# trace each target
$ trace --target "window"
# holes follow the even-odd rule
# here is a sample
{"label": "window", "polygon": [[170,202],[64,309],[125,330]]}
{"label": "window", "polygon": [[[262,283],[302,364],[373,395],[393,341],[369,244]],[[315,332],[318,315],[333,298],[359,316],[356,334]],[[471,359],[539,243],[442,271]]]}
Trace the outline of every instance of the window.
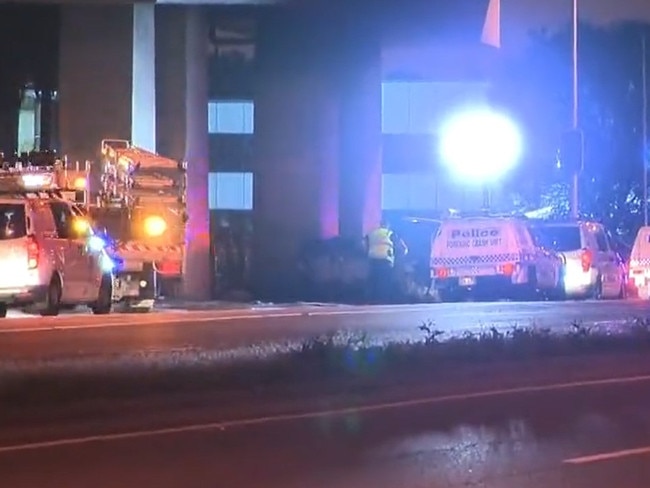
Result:
{"label": "window", "polygon": [[424,210],[437,208],[437,184],[434,175],[426,173],[387,173],[382,175],[382,210]]}
{"label": "window", "polygon": [[381,190],[382,200],[382,210],[398,210],[405,209],[408,204],[408,194],[409,190],[408,186],[407,175],[401,174],[382,174],[382,186]]}
{"label": "window", "polygon": [[479,104],[486,102],[488,85],[481,82],[433,82],[411,81],[387,81],[382,83],[382,130],[384,134],[434,134],[441,124],[446,114],[457,107],[469,103]]}
{"label": "window", "polygon": [[409,132],[409,111],[410,107],[409,98],[409,83],[405,82],[384,82],[382,85],[382,132],[385,134],[403,134]]}
{"label": "window", "polygon": [[49,235],[56,235],[56,228],[53,213],[48,204],[41,200],[37,200],[32,203],[32,212],[34,228]]}
{"label": "window", "polygon": [[23,237],[26,235],[27,231],[25,208],[24,204],[0,204],[0,240],[15,239]]}
{"label": "window", "polygon": [[236,101],[210,101],[208,104],[208,132],[211,134],[253,134],[254,130],[254,101]]}
{"label": "window", "polygon": [[597,229],[595,233],[595,235],[598,247],[598,250],[602,252],[607,252],[611,249],[610,248],[607,237],[604,230],[602,229]]}
{"label": "window", "polygon": [[252,210],[253,206],[253,173],[247,172],[218,172],[209,174],[209,208],[212,210]]}
{"label": "window", "polygon": [[58,202],[53,202],[49,204],[53,215],[58,237],[62,239],[67,239],[71,238],[71,230],[73,215],[69,207],[66,203]]}
{"label": "window", "polygon": [[423,172],[430,171],[436,167],[437,156],[436,151],[436,139],[430,134],[391,134],[382,136],[382,147],[383,167],[386,174],[392,173]]}
{"label": "window", "polygon": [[580,227],[571,225],[541,225],[532,227],[536,242],[542,247],[559,252],[566,252],[578,250],[582,248],[582,243]]}

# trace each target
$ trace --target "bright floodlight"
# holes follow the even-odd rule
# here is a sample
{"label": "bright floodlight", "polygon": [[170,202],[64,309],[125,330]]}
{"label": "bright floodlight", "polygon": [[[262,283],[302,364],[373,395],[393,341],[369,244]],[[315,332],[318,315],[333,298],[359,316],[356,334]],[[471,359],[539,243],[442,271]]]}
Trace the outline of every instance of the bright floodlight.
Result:
{"label": "bright floodlight", "polygon": [[519,130],[515,123],[504,115],[488,109],[461,112],[454,115],[442,126],[440,133],[441,137],[440,154],[443,161],[459,179],[483,183],[498,179],[515,166],[521,154],[522,148],[522,138]]}

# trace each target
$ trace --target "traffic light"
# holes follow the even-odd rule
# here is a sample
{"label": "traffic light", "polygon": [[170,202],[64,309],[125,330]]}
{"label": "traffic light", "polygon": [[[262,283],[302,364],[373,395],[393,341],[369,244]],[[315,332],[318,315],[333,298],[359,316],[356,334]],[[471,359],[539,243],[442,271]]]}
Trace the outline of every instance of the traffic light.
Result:
{"label": "traffic light", "polygon": [[583,157],[584,151],[584,139],[582,131],[578,129],[573,129],[563,133],[561,138],[559,151],[558,154],[558,161],[561,168],[567,170],[574,172],[578,172],[582,171],[584,161]]}

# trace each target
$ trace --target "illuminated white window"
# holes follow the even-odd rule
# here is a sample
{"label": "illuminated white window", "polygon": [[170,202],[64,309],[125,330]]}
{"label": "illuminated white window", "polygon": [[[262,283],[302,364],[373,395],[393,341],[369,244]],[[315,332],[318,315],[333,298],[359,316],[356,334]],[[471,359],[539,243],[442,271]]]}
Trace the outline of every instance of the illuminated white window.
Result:
{"label": "illuminated white window", "polygon": [[436,132],[441,124],[443,117],[455,108],[469,103],[482,104],[487,100],[488,84],[480,82],[435,82],[413,81],[387,81],[382,83],[382,133],[387,134],[431,134]]}
{"label": "illuminated white window", "polygon": [[208,184],[209,192],[209,206],[210,210],[252,210],[253,206],[253,173],[249,172],[217,172],[209,174]]}
{"label": "illuminated white window", "polygon": [[438,208],[438,187],[434,176],[430,174],[420,173],[386,173],[382,175],[382,210],[425,210]]}
{"label": "illuminated white window", "polygon": [[219,100],[208,102],[208,132],[211,134],[253,134],[254,130],[254,102],[249,100]]}
{"label": "illuminated white window", "polygon": [[409,132],[409,106],[410,82],[384,82],[382,85],[382,132],[385,134],[403,134]]}

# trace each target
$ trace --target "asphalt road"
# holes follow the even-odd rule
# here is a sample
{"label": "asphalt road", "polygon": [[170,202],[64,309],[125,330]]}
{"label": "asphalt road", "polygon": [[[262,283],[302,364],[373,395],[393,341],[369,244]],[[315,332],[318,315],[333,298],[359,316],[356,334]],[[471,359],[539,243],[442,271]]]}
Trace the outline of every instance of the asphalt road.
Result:
{"label": "asphalt road", "polygon": [[54,318],[26,317],[5,319],[0,322],[0,361],[28,361],[88,357],[175,353],[179,355],[210,351],[219,351],[231,354],[256,354],[275,351],[292,343],[335,332],[346,334],[366,334],[369,341],[377,342],[419,340],[424,337],[419,325],[431,321],[435,328],[450,334],[459,334],[468,330],[477,331],[491,327],[507,329],[516,325],[549,328],[560,330],[569,328],[572,322],[578,321],[589,327],[617,328],[634,317],[650,317],[650,301],[596,301],[590,302],[473,303],[406,306],[322,306],[304,305],[221,310],[193,311],[170,310],[151,314],[116,314],[102,317],[86,314],[66,315]]}
{"label": "asphalt road", "polygon": [[[4,439],[0,441],[0,470],[3,486],[18,488],[45,486],[52,488],[178,487],[357,488],[364,485],[379,488],[433,488],[469,486],[488,488],[647,488],[650,484],[650,376],[599,383],[564,385],[540,389],[492,392],[479,396],[423,399],[417,402],[366,405],[365,409],[325,410],[224,422],[217,413],[191,417],[190,425],[151,424],[147,416],[140,417],[141,427],[113,427],[111,432],[99,423],[82,434],[61,432],[54,436],[14,442]],[[129,415],[125,412],[114,412],[112,418]]]}

